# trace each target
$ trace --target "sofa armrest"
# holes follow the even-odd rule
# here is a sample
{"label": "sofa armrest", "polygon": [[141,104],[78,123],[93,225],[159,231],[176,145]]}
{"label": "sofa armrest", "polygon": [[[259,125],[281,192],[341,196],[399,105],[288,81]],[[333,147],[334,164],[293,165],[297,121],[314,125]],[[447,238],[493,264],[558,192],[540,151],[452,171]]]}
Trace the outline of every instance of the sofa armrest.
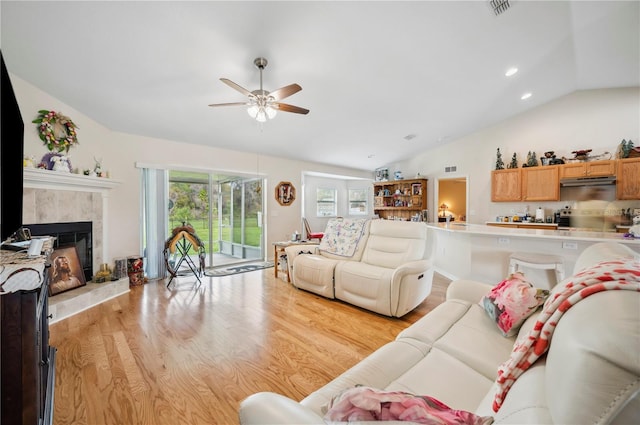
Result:
{"label": "sofa armrest", "polygon": [[251,395],[241,402],[239,412],[240,425],[260,424],[264,425],[269,424],[294,425],[310,425],[314,424],[321,425],[326,425],[325,421],[311,409],[289,398],[279,394],[267,392],[262,392]]}
{"label": "sofa armrest", "polygon": [[403,264],[394,270],[394,279],[401,278],[402,276],[419,274],[427,271],[432,265],[432,261],[424,259],[422,260],[412,261]]}
{"label": "sofa armrest", "polygon": [[450,283],[447,289],[446,295],[446,299],[458,299],[474,303],[478,303],[482,298],[485,295],[490,291],[493,285],[470,280],[455,280]]}

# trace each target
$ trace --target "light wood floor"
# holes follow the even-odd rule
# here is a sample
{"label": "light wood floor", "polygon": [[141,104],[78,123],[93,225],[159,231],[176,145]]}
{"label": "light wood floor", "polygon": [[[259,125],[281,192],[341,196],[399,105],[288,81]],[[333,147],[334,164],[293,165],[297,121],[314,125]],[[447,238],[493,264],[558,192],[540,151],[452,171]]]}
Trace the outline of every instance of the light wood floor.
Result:
{"label": "light wood floor", "polygon": [[300,400],[394,338],[402,330],[443,301],[448,280],[436,274],[432,293],[417,309],[398,320],[371,313],[338,301],[332,301],[301,290],[273,277],[273,268],[231,276],[205,278],[200,288],[194,290],[193,278],[181,278],[173,290],[166,289],[163,280],[132,288],[131,292],[52,325],[50,343],[58,349],[56,369],[54,424],[119,424],[236,424],[239,402],[257,391],[272,391]]}

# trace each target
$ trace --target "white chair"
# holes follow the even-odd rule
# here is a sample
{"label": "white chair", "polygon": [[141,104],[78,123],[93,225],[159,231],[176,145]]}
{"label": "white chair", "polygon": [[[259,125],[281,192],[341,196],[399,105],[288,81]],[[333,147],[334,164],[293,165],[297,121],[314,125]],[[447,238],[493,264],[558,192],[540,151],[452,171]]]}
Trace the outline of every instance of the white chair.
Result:
{"label": "white chair", "polygon": [[565,276],[564,265],[564,261],[561,256],[553,255],[531,253],[519,252],[515,252],[510,255],[509,270],[509,274],[515,273],[521,267],[526,267],[535,269],[550,270],[555,270],[556,284],[563,280]]}

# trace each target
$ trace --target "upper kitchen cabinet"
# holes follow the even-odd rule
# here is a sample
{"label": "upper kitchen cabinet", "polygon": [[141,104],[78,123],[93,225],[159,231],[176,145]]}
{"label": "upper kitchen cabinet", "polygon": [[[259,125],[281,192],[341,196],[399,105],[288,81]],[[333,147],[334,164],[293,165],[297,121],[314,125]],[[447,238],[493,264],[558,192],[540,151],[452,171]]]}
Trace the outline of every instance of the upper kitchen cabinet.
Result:
{"label": "upper kitchen cabinet", "polygon": [[603,160],[601,161],[568,163],[560,166],[560,178],[564,179],[569,178],[587,177],[608,176],[616,175],[616,160]]}
{"label": "upper kitchen cabinet", "polygon": [[522,168],[522,201],[555,201],[560,199],[559,182],[559,166],[553,165],[549,166],[543,166]]}
{"label": "upper kitchen cabinet", "polygon": [[491,201],[496,202],[504,202],[521,201],[522,188],[521,186],[522,176],[521,169],[519,168],[496,170],[492,171],[491,192]]}
{"label": "upper kitchen cabinet", "polygon": [[622,200],[636,200],[640,199],[640,158],[618,159],[618,164],[616,188],[617,199]]}

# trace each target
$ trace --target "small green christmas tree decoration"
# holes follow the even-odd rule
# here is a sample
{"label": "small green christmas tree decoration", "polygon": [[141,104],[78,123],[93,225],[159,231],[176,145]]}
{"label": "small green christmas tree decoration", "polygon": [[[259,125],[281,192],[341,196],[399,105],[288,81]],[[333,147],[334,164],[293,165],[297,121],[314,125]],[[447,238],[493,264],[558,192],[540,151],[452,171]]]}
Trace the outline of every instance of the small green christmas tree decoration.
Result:
{"label": "small green christmas tree decoration", "polygon": [[515,152],[512,157],[511,161],[508,167],[510,169],[518,168],[517,155]]}
{"label": "small green christmas tree decoration", "polygon": [[497,155],[495,167],[496,170],[500,170],[504,169],[504,163],[502,159],[502,155],[499,148],[497,148]]}
{"label": "small green christmas tree decoration", "polygon": [[527,166],[529,167],[533,167],[538,166],[538,162],[537,160],[535,150],[533,153],[530,151],[529,151],[527,159]]}
{"label": "small green christmas tree decoration", "polygon": [[618,157],[621,158],[628,158],[631,151],[634,147],[633,141],[629,140],[628,142],[624,139],[623,139],[619,146],[618,151]]}

